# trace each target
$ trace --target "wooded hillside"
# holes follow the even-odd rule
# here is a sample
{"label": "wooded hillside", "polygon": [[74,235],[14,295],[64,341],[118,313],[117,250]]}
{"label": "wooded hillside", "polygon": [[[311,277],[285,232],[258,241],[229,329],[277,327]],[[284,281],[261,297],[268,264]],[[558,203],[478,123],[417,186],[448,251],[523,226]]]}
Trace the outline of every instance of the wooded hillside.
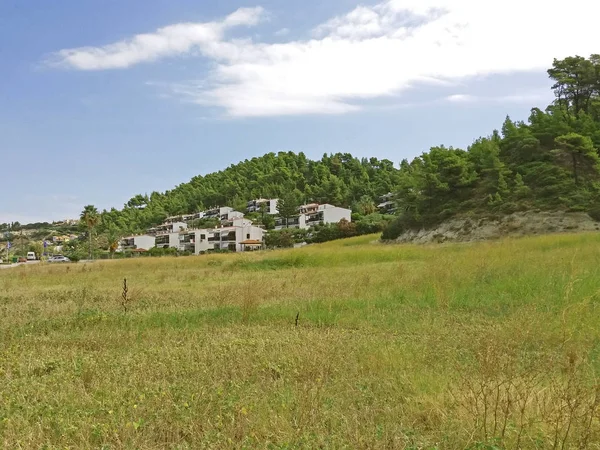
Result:
{"label": "wooded hillside", "polygon": [[303,153],[273,153],[241,162],[222,171],[196,177],[168,192],[134,196],[121,211],[114,209],[102,212],[101,229],[113,228],[128,232],[138,232],[158,223],[170,215],[195,212],[215,205],[228,205],[243,211],[248,200],[261,197],[274,198],[293,191],[301,201],[326,202],[360,211],[360,204],[376,202],[381,195],[394,191],[399,219],[385,233],[385,238],[393,238],[405,229],[433,225],[456,215],[504,214],[527,209],[584,211],[600,218],[599,200],[600,96],[600,55],[592,55],[589,59],[578,56],[555,61],[548,73],[554,83],[555,101],[544,110],[533,108],[527,122],[513,122],[508,116],[500,130],[478,139],[467,149],[436,147],[409,162],[404,159],[397,168],[391,160],[359,159],[347,153],[325,155],[318,161],[309,160]]}

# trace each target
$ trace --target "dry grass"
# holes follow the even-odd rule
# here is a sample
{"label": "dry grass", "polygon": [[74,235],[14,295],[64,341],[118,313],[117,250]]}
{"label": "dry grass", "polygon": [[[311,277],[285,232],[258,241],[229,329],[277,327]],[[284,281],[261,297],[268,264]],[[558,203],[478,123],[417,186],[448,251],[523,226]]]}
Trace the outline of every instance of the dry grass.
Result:
{"label": "dry grass", "polygon": [[[481,448],[600,448],[600,396],[598,379],[600,344],[600,235],[585,234],[542,237],[471,245],[391,246],[374,244],[371,236],[287,251],[255,254],[97,262],[92,264],[23,267],[0,272],[0,448],[195,448]],[[126,314],[122,294],[124,277],[128,285]]]}

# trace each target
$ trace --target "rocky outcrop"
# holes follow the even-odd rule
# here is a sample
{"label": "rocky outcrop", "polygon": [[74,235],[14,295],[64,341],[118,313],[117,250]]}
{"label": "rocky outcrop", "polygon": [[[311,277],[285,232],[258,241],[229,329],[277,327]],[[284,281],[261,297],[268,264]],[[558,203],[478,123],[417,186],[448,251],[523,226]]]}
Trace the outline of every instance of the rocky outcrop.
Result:
{"label": "rocky outcrop", "polygon": [[587,213],[549,212],[530,212],[515,213],[497,218],[454,218],[430,229],[412,230],[405,232],[397,238],[397,242],[423,243],[460,242],[468,242],[498,239],[504,237],[534,235],[569,232],[590,231],[600,230],[600,223],[595,221]]}

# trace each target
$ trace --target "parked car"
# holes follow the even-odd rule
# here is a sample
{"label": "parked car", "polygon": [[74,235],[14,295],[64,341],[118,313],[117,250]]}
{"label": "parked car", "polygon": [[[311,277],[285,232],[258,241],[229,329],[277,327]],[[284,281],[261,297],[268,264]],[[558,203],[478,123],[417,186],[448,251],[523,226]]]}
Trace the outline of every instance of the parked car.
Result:
{"label": "parked car", "polygon": [[35,252],[28,252],[27,255],[27,260],[32,261],[33,261],[37,259]]}
{"label": "parked car", "polygon": [[69,258],[62,255],[57,255],[50,257],[48,260],[49,263],[57,263],[64,262],[66,263],[71,262]]}
{"label": "parked car", "polygon": [[18,257],[18,261],[16,262],[22,263],[26,263],[27,261],[28,260],[24,257]]}

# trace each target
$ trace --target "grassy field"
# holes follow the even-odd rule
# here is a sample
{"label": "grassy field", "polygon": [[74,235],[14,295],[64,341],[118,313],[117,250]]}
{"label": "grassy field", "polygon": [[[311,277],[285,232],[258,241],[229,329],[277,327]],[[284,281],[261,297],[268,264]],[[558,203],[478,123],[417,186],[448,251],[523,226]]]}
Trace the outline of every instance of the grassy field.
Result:
{"label": "grassy field", "polygon": [[[375,449],[392,448],[483,449],[506,448],[600,448],[600,233],[540,237],[470,245],[398,246],[376,244],[374,235],[294,250],[255,254],[146,259],[21,267],[0,272],[0,448],[72,449],[323,448]],[[127,303],[121,295],[124,277],[128,283]]]}

